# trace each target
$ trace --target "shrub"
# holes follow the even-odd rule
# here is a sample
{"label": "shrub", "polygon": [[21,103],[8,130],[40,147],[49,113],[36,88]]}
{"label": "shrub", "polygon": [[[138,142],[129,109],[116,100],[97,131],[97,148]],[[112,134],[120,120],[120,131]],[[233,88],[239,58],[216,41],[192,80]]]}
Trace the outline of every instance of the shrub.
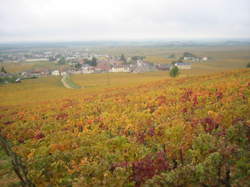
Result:
{"label": "shrub", "polygon": [[178,76],[179,72],[179,68],[176,66],[174,66],[170,71],[170,76],[173,77],[174,77]]}

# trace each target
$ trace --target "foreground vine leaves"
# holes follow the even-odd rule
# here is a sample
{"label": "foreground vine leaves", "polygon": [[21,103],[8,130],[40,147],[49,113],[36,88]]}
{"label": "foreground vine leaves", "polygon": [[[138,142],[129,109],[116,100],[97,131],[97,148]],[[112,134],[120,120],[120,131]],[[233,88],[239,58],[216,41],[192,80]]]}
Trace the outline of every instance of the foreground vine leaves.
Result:
{"label": "foreground vine leaves", "polygon": [[241,70],[196,77],[183,77],[150,83],[135,87],[112,89],[107,92],[89,95],[79,92],[74,97],[66,98],[52,102],[44,102],[39,104],[19,105],[15,107],[1,106],[0,124],[1,136],[13,145],[12,149],[14,153],[18,155],[27,169],[27,176],[31,183],[37,186],[183,186],[191,185],[202,186],[249,186],[250,141],[250,109],[249,105],[250,93],[250,70]]}

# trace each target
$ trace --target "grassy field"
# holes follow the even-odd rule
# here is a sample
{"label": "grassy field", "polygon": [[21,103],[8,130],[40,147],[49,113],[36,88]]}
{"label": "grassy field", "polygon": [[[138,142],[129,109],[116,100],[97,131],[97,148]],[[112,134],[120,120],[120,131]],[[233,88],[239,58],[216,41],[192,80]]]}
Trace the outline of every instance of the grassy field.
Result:
{"label": "grassy field", "polygon": [[30,70],[40,70],[42,69],[53,70],[57,69],[62,68],[64,69],[69,67],[68,65],[60,66],[58,65],[54,62],[18,62],[20,63],[12,62],[8,62],[10,63],[0,64],[5,68],[7,72],[12,73],[17,73]]}
{"label": "grassy field", "polygon": [[[3,104],[9,105],[24,103],[33,103],[39,101],[47,100],[51,99],[56,98],[58,97],[58,93],[65,90],[60,80],[60,77],[56,77],[50,76],[51,77],[46,77],[37,79],[23,80],[21,83],[17,84],[13,84],[1,85],[0,88],[0,95],[1,99],[0,102],[3,106]],[[67,89],[65,92],[67,93]]]}
{"label": "grassy field", "polygon": [[72,76],[72,80],[78,84],[79,85],[83,86],[88,89],[98,90],[103,88],[124,87],[134,86],[139,84],[144,83],[155,81],[167,78],[168,77],[168,72],[151,72],[147,73],[143,73],[139,74],[131,73],[110,73],[98,74],[94,74],[88,75],[90,74],[74,75]]}
{"label": "grassy field", "polygon": [[68,89],[64,87],[61,81],[61,77],[52,76],[35,79],[23,80],[22,83],[14,84],[0,85],[0,101],[1,105],[11,105],[35,103],[50,100],[61,99],[61,98],[80,93],[88,94],[92,94],[104,91],[109,89],[116,88],[135,86],[141,84],[155,81],[167,78],[168,76],[168,72],[153,72],[151,73],[136,74],[126,73],[117,73],[99,74],[77,75],[72,75],[71,78],[74,83],[82,87],[83,88],[77,89]]}
{"label": "grassy field", "polygon": [[[157,72],[152,72],[136,74],[134,73],[114,73],[92,74],[85,74],[71,75],[70,79],[77,85],[81,87],[80,89],[68,89],[64,87],[61,81],[62,77],[52,76],[44,77],[36,79],[24,80],[20,83],[3,85],[0,86],[0,103],[3,105],[11,105],[35,103],[50,100],[60,99],[61,98],[80,93],[89,94],[94,94],[100,92],[107,92],[111,89],[115,88],[132,87],[139,85],[166,79],[170,78],[169,76],[169,72],[165,71],[161,71]],[[186,76],[199,75],[202,73],[208,73],[207,70],[193,69],[192,71],[186,70],[181,72],[180,76]]]}
{"label": "grassy field", "polygon": [[65,75],[61,80],[62,84],[63,82],[64,87],[73,89],[77,89],[82,88],[74,82],[72,80],[69,75]]}
{"label": "grassy field", "polygon": [[[101,92],[109,92],[109,90],[114,88],[133,87],[139,85],[157,81],[167,79],[169,79],[169,72],[165,71],[161,71],[157,72],[151,72],[138,74],[130,73],[115,73],[93,74],[88,74],[72,75],[71,78],[73,82],[81,87],[80,89],[68,89],[64,87],[61,81],[61,77],[52,76],[40,78],[36,79],[24,80],[20,83],[3,85],[0,86],[0,101],[1,105],[13,105],[35,103],[51,100],[53,101],[61,98],[70,96],[75,95],[79,93],[90,94],[95,94]],[[222,64],[222,68],[218,67],[218,64],[214,65],[202,64],[195,64],[191,70],[185,70],[181,71],[180,77],[198,76],[202,74],[209,74],[223,71],[231,69],[229,68],[225,68]]]}

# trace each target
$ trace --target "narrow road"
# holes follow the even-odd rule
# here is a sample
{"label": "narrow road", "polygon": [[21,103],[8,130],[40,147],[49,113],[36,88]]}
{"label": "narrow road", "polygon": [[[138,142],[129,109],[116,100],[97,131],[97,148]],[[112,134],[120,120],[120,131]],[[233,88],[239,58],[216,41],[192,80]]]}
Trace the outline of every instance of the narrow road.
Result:
{"label": "narrow road", "polygon": [[73,87],[72,87],[67,83],[66,79],[68,75],[64,75],[61,80],[61,81],[65,88],[74,89]]}

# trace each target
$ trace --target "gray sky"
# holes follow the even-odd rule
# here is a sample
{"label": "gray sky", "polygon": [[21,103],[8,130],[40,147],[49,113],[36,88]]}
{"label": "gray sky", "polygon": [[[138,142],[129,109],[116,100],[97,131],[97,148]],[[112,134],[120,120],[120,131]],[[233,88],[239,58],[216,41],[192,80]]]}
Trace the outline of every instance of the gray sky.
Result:
{"label": "gray sky", "polygon": [[250,38],[250,0],[0,0],[0,42],[13,41],[59,41],[94,40],[126,40],[159,39],[182,39],[205,38]]}

